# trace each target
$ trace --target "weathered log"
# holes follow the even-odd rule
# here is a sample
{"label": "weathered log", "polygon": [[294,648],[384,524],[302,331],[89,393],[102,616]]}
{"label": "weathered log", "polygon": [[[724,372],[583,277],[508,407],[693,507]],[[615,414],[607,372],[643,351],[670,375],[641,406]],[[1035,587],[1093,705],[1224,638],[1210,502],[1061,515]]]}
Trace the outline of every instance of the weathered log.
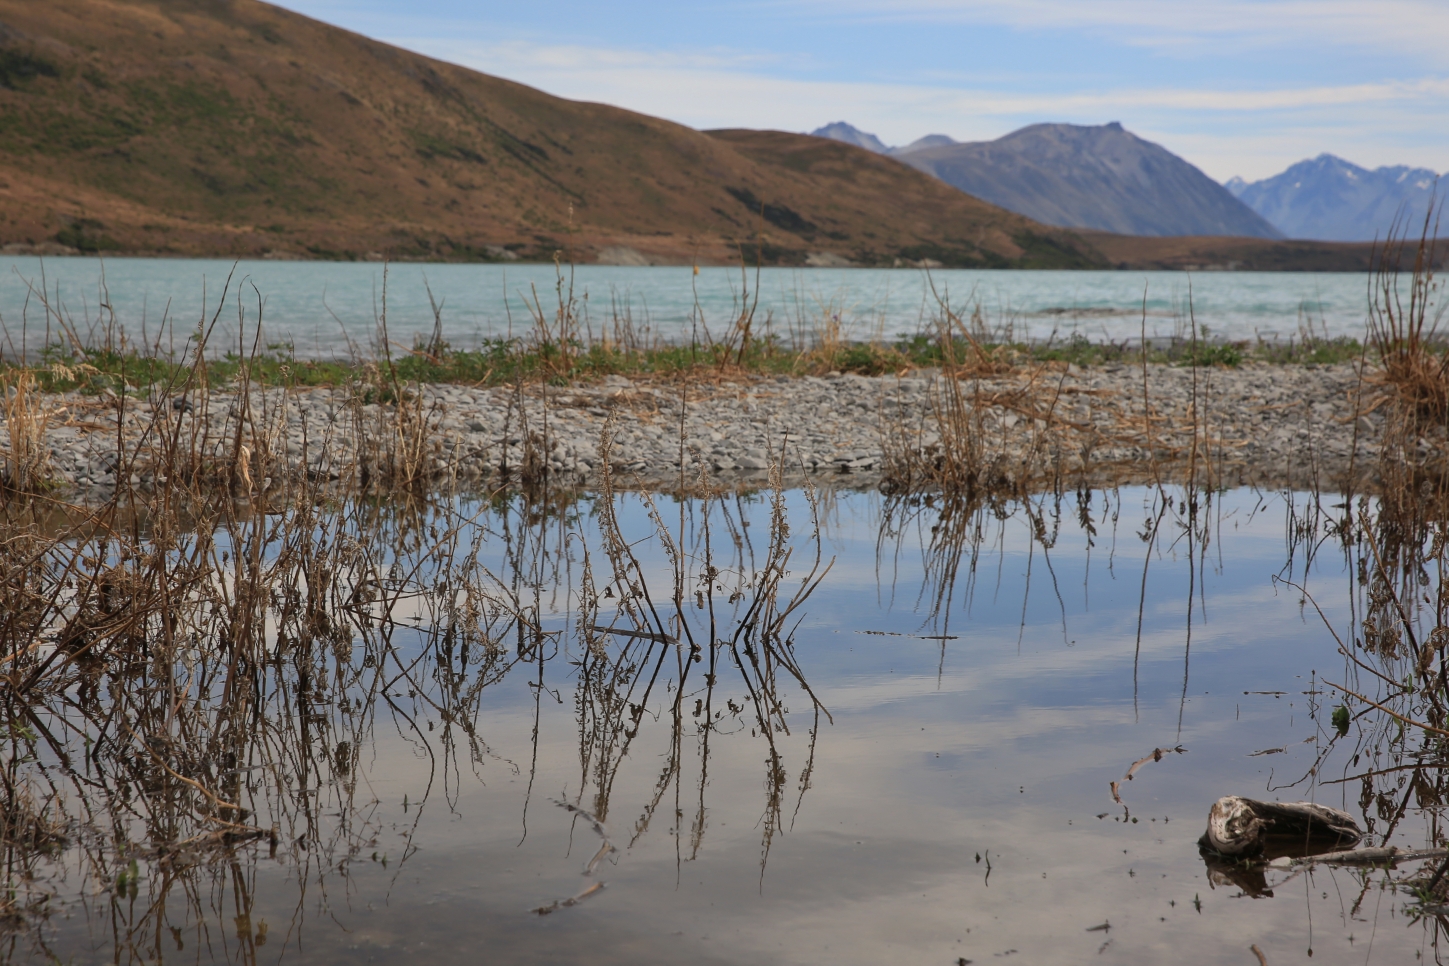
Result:
{"label": "weathered log", "polygon": [[1339,851],[1296,857],[1281,857],[1269,863],[1276,868],[1288,868],[1318,864],[1371,866],[1389,868],[1395,867],[1397,863],[1449,858],[1449,849],[1438,848],[1416,849],[1407,849],[1396,847],[1380,847],[1343,851]]}
{"label": "weathered log", "polygon": [[1202,847],[1226,856],[1261,856],[1268,859],[1284,856],[1305,856],[1334,850],[1351,849],[1361,841],[1363,834],[1350,815],[1340,810],[1308,802],[1266,802],[1234,796],[1226,796],[1216,801],[1210,811],[1207,830],[1198,843]]}

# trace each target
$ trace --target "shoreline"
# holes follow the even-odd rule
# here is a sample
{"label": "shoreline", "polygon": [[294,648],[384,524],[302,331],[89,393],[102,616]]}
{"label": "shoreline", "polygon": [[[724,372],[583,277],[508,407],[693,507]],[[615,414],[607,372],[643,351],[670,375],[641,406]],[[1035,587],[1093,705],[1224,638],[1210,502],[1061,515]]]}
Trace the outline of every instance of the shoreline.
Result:
{"label": "shoreline", "polygon": [[[935,370],[917,370],[905,376],[785,376],[679,381],[608,376],[591,383],[476,388],[427,383],[406,393],[403,407],[366,400],[349,388],[221,388],[153,401],[69,392],[36,395],[46,422],[42,444],[58,494],[91,503],[126,484],[146,491],[164,480],[167,440],[180,440],[203,460],[230,464],[242,453],[249,487],[275,491],[292,479],[348,487],[383,478],[389,453],[401,446],[427,464],[427,478],[440,488],[546,482],[560,488],[590,489],[601,485],[599,436],[613,422],[612,485],[621,489],[755,488],[768,482],[770,467],[786,452],[780,482],[790,487],[807,481],[899,489],[901,476],[964,442],[942,438],[937,415],[948,401],[946,380]],[[1371,372],[1361,378],[1357,363],[1279,365],[1249,362],[1238,368],[1054,364],[958,378],[970,425],[962,425],[982,487],[1013,489],[1192,479],[1207,486],[1278,485],[1317,489],[1372,486],[1385,418],[1373,409]],[[9,447],[8,425],[0,419],[0,442]]]}

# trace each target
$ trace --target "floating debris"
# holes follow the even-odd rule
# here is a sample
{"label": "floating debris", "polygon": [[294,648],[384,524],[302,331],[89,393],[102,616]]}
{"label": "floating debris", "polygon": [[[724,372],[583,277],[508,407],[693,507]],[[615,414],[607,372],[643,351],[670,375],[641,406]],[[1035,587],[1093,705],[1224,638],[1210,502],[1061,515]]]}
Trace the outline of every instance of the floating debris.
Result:
{"label": "floating debris", "polygon": [[576,895],[565,899],[557,900],[548,904],[533,909],[529,911],[540,916],[551,914],[560,909],[575,906],[595,894],[603,890],[607,884],[603,882],[595,882]]}
{"label": "floating debris", "polygon": [[1321,864],[1364,866],[1390,868],[1402,862],[1449,858],[1449,849],[1441,848],[1419,849],[1403,849],[1396,847],[1376,847],[1372,848],[1345,850],[1293,857],[1279,857],[1269,862],[1269,867],[1284,868]]}
{"label": "floating debris", "polygon": [[1124,776],[1125,780],[1132,780],[1136,771],[1146,763],[1161,761],[1165,755],[1172,753],[1185,754],[1187,749],[1180,745],[1172,748],[1155,748],[1152,753],[1138,760],[1131,765]]}
{"label": "floating debris", "polygon": [[[618,851],[610,841],[606,828],[596,815],[572,803],[555,799],[550,799],[554,804],[563,809],[584,819],[601,839],[600,847],[587,863],[581,874],[586,877],[591,876],[599,865],[610,855]],[[550,914],[563,908],[575,906],[605,888],[606,882],[599,881],[591,884],[577,894],[528,910],[532,913],[541,916]]]}
{"label": "floating debris", "polygon": [[1262,855],[1268,858],[1313,855],[1355,846],[1362,840],[1363,832],[1346,812],[1310,802],[1266,802],[1234,796],[1225,796],[1216,801],[1210,811],[1207,830],[1199,841],[1200,847],[1227,856]]}
{"label": "floating debris", "polygon": [[1120,781],[1111,781],[1110,786],[1113,799],[1116,804],[1125,805],[1120,796],[1121,781],[1126,781],[1133,780],[1134,776],[1138,769],[1147,763],[1161,761],[1167,754],[1185,754],[1187,750],[1183,746],[1179,745],[1171,748],[1156,748],[1149,754],[1131,764],[1125,773],[1124,778]]}

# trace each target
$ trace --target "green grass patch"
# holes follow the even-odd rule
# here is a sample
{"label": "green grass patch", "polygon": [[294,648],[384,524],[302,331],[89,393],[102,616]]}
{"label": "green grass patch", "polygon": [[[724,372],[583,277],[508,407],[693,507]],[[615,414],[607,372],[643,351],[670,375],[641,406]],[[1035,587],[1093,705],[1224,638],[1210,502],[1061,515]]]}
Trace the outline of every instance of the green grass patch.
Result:
{"label": "green grass patch", "polygon": [[[967,365],[981,353],[994,362],[1011,364],[1068,363],[1083,366],[1140,365],[1144,355],[1138,346],[1090,341],[1080,335],[1055,343],[955,342],[947,348],[937,339],[923,335],[876,343],[843,342],[800,352],[783,345],[774,336],[752,339],[745,345],[661,345],[643,350],[602,343],[535,344],[521,339],[487,339],[474,349],[400,350],[382,359],[299,359],[289,344],[276,344],[248,358],[234,352],[206,361],[204,379],[210,385],[233,385],[245,375],[256,385],[298,387],[359,386],[368,401],[390,401],[394,384],[414,382],[494,386],[525,382],[565,383],[608,376],[709,378],[744,373],[770,377],[845,372],[876,376],[941,367],[948,356]],[[59,343],[45,350],[33,369],[44,391],[114,392],[145,396],[155,387],[186,384],[192,372],[187,362],[138,350],[90,349],[77,353]],[[1250,361],[1287,365],[1340,363],[1359,359],[1365,350],[1357,340],[1341,338],[1280,343],[1176,341],[1151,345],[1145,356],[1153,364],[1234,367]],[[0,372],[21,367],[0,363]]]}

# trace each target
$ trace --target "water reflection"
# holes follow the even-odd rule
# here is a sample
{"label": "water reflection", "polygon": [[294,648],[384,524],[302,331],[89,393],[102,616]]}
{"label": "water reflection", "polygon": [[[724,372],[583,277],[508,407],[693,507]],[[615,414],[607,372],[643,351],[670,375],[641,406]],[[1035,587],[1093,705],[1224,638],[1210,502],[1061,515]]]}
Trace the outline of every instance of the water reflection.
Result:
{"label": "water reflection", "polygon": [[[162,519],[122,537],[89,521],[58,538],[38,521],[19,521],[11,550],[35,550],[7,586],[13,606],[4,622],[7,659],[4,850],[12,891],[4,910],[10,955],[66,956],[77,927],[56,920],[83,916],[93,943],[108,935],[115,959],[156,961],[187,948],[182,934],[205,933],[207,955],[254,961],[268,941],[301,946],[300,926],[279,937],[251,922],[262,859],[286,866],[301,911],[311,893],[347,895],[357,862],[406,865],[416,852],[413,836],[432,807],[456,813],[461,790],[496,767],[535,779],[543,708],[572,688],[578,736],[579,777],[567,808],[596,825],[608,820],[621,766],[642,739],[667,748],[654,788],[625,843],[634,845],[668,798],[675,822],[694,809],[689,837],[675,835],[680,859],[697,857],[705,839],[711,741],[747,730],[764,755],[761,874],[796,784],[795,808],[809,785],[814,735],[824,713],[793,653],[792,622],[829,567],[812,520],[794,538],[782,493],[774,493],[759,537],[720,500],[679,503],[675,530],[648,496],[642,505],[668,567],[636,557],[638,533],[625,537],[614,495],[540,505],[523,497],[397,505],[297,505],[200,510],[191,530]],[[425,764],[426,783],[404,793],[402,841],[389,852],[375,782],[382,731]],[[530,761],[510,759],[490,745],[487,696],[507,679],[526,678],[535,717]],[[790,762],[781,742],[803,720],[812,739],[800,763]],[[224,953],[218,943],[225,910],[235,929]]]}
{"label": "water reflection", "polygon": [[514,959],[820,961],[878,961],[892,949],[947,962],[1021,949],[1044,961],[1076,961],[1103,946],[1129,961],[1154,962],[1169,934],[1194,943],[1205,961],[1237,962],[1248,944],[1343,957],[1377,929],[1373,959],[1439,954],[1449,877],[1440,858],[1403,861],[1391,869],[1200,857],[1196,843],[1209,807],[1221,794],[1312,800],[1351,811],[1376,847],[1444,847],[1445,750],[1443,518],[1369,500],[1151,487],[1110,492],[1068,489],[1018,501],[767,492],[690,501],[609,494],[530,501],[518,496],[416,503],[193,508],[190,527],[155,519],[106,529],[67,521],[12,521],[5,579],[4,958],[130,961],[451,956],[479,943]]}

